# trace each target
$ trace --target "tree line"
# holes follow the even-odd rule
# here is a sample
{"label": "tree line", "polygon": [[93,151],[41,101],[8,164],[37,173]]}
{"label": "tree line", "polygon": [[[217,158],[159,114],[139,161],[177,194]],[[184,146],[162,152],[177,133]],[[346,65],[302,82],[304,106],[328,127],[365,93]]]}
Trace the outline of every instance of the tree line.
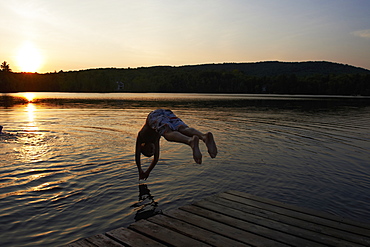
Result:
{"label": "tree line", "polygon": [[211,66],[207,67],[187,66],[178,67],[164,66],[120,69],[116,68],[106,68],[64,72],[64,71],[43,74],[35,73],[13,73],[5,61],[1,66],[0,77],[0,92],[20,92],[24,91],[45,92],[115,92],[119,91],[126,92],[163,92],[186,93],[242,93],[257,94],[261,93],[274,94],[300,94],[323,95],[357,95],[370,96],[370,73],[365,70],[353,73],[346,68],[345,73],[338,73],[338,66],[335,73],[328,71],[324,73],[302,73],[295,71],[267,75],[261,74],[252,74],[227,64],[229,69],[216,68]]}

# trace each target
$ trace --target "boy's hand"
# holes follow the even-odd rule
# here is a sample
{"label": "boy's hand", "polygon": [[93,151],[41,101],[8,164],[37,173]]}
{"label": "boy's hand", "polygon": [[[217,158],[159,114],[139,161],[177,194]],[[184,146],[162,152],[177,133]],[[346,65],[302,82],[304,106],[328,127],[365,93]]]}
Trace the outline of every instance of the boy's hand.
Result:
{"label": "boy's hand", "polygon": [[145,172],[144,174],[143,170],[140,169],[139,174],[139,180],[140,180],[145,178]]}
{"label": "boy's hand", "polygon": [[139,180],[143,179],[146,180],[149,176],[149,172],[148,171],[144,172],[141,170],[139,173]]}

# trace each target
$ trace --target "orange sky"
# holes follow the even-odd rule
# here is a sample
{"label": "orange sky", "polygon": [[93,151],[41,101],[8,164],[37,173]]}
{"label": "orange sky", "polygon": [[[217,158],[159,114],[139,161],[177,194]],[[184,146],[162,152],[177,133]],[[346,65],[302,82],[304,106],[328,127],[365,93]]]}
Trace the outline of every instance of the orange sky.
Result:
{"label": "orange sky", "polygon": [[38,0],[13,0],[0,2],[0,60],[9,62],[12,71],[49,72],[111,67],[123,68],[160,65],[182,65],[208,63],[269,61],[328,61],[342,63],[370,69],[370,1],[364,0],[343,1],[333,0],[324,1],[318,0],[303,1],[283,0],[279,1],[267,0],[256,1],[248,0],[231,0],[177,1],[161,0],[155,1],[97,0],[83,1],[61,0],[56,1]]}

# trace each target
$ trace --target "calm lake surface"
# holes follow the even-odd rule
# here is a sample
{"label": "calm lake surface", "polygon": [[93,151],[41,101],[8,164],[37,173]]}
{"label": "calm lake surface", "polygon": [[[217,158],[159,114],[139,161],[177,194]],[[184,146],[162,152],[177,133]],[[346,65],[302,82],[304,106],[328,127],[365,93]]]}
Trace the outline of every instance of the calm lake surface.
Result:
{"label": "calm lake surface", "polygon": [[[123,94],[34,93],[35,98],[32,103],[21,103],[4,96],[0,110],[0,125],[4,126],[0,139],[0,246],[55,246],[131,224],[137,220],[159,212],[179,207],[213,194],[232,189],[364,222],[370,224],[370,98],[348,97],[316,97],[253,95],[165,94]],[[148,113],[157,108],[169,108],[189,125],[204,132],[213,131],[220,153],[212,160],[202,144],[203,162],[200,166],[193,161],[191,149],[183,144],[169,143],[162,138],[160,160],[147,181],[139,181],[134,158],[134,147],[137,133],[142,126]],[[151,158],[144,158],[144,167],[150,164]],[[21,93],[11,95],[22,97]]]}

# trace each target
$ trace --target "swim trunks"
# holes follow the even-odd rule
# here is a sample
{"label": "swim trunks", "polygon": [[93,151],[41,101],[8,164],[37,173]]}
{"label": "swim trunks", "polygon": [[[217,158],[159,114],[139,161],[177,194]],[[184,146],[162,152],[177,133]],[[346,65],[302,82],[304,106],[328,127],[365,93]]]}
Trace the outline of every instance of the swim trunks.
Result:
{"label": "swim trunks", "polygon": [[150,113],[149,114],[147,118],[147,122],[152,129],[156,130],[159,134],[163,136],[163,135],[166,131],[168,126],[171,130],[177,131],[181,126],[188,127],[183,121],[174,114],[171,110],[170,110],[159,109],[155,110]]}

